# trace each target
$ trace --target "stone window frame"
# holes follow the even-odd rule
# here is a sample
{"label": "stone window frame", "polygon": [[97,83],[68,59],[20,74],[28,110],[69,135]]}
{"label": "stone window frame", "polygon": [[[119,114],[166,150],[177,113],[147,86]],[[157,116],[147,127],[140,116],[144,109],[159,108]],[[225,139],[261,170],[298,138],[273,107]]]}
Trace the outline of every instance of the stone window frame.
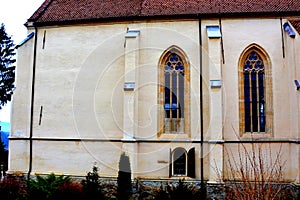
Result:
{"label": "stone window frame", "polygon": [[[239,132],[241,137],[252,137],[256,135],[265,137],[266,136],[272,136],[273,132],[273,96],[272,77],[272,73],[271,62],[269,57],[267,53],[263,48],[256,44],[251,44],[241,53],[238,64],[238,70],[239,92]],[[255,52],[262,60],[264,66],[265,80],[264,84],[265,84],[265,116],[266,123],[265,128],[265,132],[245,132],[245,117],[244,98],[245,100],[244,91],[244,70],[243,70],[245,62],[248,56],[251,52]]]}
{"label": "stone window frame", "polygon": [[[164,137],[172,137],[170,138],[177,137],[181,137],[185,138],[190,137],[190,81],[190,65],[186,55],[184,51],[180,48],[174,45],[165,50],[162,54],[159,60],[158,67],[158,132],[157,136],[159,137],[163,136]],[[165,119],[164,100],[165,102],[164,95],[164,89],[165,91],[164,82],[165,82],[164,69],[166,61],[173,52],[179,56],[183,63],[184,67],[184,129],[183,133],[171,133],[165,132]]]}

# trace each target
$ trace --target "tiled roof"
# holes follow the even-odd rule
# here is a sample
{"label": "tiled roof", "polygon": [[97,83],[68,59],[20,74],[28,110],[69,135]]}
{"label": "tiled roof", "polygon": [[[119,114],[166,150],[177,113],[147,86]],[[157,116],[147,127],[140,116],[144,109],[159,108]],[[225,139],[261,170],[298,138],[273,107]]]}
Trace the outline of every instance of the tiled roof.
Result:
{"label": "tiled roof", "polygon": [[224,15],[245,14],[243,15],[260,13],[270,14],[279,13],[286,14],[291,13],[295,14],[300,13],[300,0],[46,0],[37,11],[30,17],[29,21],[40,23],[58,23],[72,21],[82,21],[106,19],[117,18],[146,17],[159,16],[169,16],[192,15],[198,14],[201,15],[211,15],[220,13]]}
{"label": "tiled roof", "polygon": [[300,35],[300,18],[293,18],[289,19],[289,20],[291,24],[296,30]]}

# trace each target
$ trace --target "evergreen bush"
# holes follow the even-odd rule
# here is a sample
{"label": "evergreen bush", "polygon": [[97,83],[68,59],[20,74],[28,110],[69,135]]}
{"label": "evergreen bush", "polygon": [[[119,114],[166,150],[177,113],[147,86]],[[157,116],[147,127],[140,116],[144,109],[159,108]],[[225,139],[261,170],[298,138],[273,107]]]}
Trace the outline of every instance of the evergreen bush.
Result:
{"label": "evergreen bush", "polygon": [[98,173],[98,167],[94,166],[92,172],[88,172],[87,177],[86,175],[86,180],[83,180],[82,183],[83,187],[83,191],[85,199],[95,199],[100,200],[104,199],[104,195],[102,194],[102,190],[100,184],[100,177]]}

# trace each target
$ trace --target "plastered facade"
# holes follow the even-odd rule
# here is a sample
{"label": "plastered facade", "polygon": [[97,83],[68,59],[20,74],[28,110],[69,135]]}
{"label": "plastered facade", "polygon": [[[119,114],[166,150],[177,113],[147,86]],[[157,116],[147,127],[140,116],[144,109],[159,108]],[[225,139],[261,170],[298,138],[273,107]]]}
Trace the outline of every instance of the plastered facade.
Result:
{"label": "plastered facade", "polygon": [[[10,153],[9,172],[17,171],[28,172],[30,159],[30,139],[32,143],[32,173],[51,173],[77,175],[85,175],[95,163],[100,169],[101,176],[116,177],[118,172],[118,164],[121,151],[129,153],[134,177],[159,178],[169,178],[170,149],[182,147],[188,151],[195,147],[195,178],[200,180],[200,139],[202,127],[204,138],[204,179],[215,182],[218,178],[214,169],[227,170],[224,164],[228,158],[224,149],[236,151],[236,141],[248,141],[253,138],[243,134],[239,127],[239,94],[238,65],[241,54],[249,45],[255,44],[263,48],[269,57],[272,74],[272,97],[273,103],[272,130],[269,135],[254,135],[254,140],[262,140],[276,151],[281,147],[286,161],[284,176],[286,181],[299,182],[299,142],[300,122],[299,109],[300,93],[295,88],[293,80],[300,79],[299,59],[300,47],[299,35],[291,39],[286,33],[281,31],[281,23],[279,18],[225,18],[221,19],[203,19],[132,21],[109,23],[97,23],[60,26],[38,27],[36,32],[34,28],[29,27],[29,32],[35,32],[36,42],[34,37],[18,49],[16,88],[13,98],[12,129],[10,140]],[[190,128],[183,134],[159,134],[160,126],[159,116],[164,107],[159,101],[159,65],[162,54],[172,46],[180,48],[185,54],[189,69],[189,106],[185,114],[190,118],[184,125]],[[206,27],[210,25],[218,25],[222,31],[222,38],[208,38]],[[218,88],[210,88],[210,80],[222,80],[222,86]],[[203,106],[202,111],[200,105],[201,98],[200,87],[201,64],[202,66],[202,84]],[[124,83],[134,83],[134,90],[124,90]],[[132,30],[139,32],[135,36],[125,37]],[[35,61],[35,73],[33,81],[33,65]],[[34,48],[37,54],[34,58]]]}

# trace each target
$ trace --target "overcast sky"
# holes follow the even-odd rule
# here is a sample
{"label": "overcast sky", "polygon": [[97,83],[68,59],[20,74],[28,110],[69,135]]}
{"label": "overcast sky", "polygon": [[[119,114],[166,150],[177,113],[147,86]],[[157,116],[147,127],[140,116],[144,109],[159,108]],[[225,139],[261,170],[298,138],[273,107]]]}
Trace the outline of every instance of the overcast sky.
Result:
{"label": "overcast sky", "polygon": [[[10,35],[11,35],[14,42],[16,44],[20,43],[27,35],[27,30],[24,24],[27,20],[34,12],[44,1],[45,0],[0,0],[0,23],[4,23],[4,24],[6,28],[6,32]],[[7,122],[11,121],[10,120],[10,103],[9,105],[5,107],[0,110],[0,121]]]}

